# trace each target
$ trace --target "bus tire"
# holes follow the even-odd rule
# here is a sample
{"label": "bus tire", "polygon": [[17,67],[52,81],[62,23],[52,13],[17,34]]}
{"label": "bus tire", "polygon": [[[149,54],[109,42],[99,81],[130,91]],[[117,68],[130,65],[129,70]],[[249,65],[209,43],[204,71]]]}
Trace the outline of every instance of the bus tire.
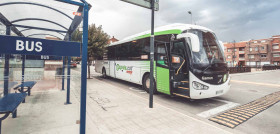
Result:
{"label": "bus tire", "polygon": [[[143,85],[143,89],[148,93],[149,93],[149,88],[150,90],[149,86],[151,85],[148,85],[150,81],[150,74],[149,73],[145,75],[144,74],[142,85]],[[154,84],[154,88],[153,93],[156,94],[157,92],[155,84],[156,85],[155,81],[153,81],[153,82]]]}
{"label": "bus tire", "polygon": [[102,78],[107,78],[106,71],[104,67],[102,70]]}

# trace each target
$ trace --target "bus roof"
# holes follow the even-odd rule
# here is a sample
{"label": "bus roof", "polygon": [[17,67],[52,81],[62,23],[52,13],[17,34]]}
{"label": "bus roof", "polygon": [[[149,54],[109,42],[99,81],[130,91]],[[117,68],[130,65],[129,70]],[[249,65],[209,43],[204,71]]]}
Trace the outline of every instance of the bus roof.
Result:
{"label": "bus roof", "polygon": [[[188,24],[176,23],[174,24],[172,24],[159,27],[155,28],[155,36],[159,35],[176,34],[180,34],[184,31],[190,29],[199,29],[208,31],[213,32],[213,31],[207,28],[201,26]],[[143,32],[127,37],[122,40],[115,42],[109,45],[110,46],[116,45],[127,42],[131,41],[148,37],[150,37],[150,35],[151,31],[149,30],[144,32]]]}

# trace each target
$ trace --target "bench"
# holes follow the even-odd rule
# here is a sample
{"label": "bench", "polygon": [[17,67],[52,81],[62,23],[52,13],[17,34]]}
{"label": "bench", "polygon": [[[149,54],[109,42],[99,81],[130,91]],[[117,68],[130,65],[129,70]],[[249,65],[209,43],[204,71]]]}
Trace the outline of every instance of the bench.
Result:
{"label": "bench", "polygon": [[[32,95],[31,94],[31,88],[37,83],[34,81],[26,81],[28,82],[23,82],[23,83],[15,87],[14,90],[18,90],[20,93],[24,93],[28,92],[28,96]],[[23,100],[23,103],[25,103],[25,100]],[[22,87],[24,88],[21,88]]]}
{"label": "bench", "polygon": [[[37,83],[34,81],[26,81],[28,82],[23,82],[23,83],[15,87],[14,90],[17,90],[22,93],[27,92],[28,92],[28,96],[30,96],[31,92],[31,88]],[[23,87],[23,90],[20,88]],[[27,90],[24,90],[25,89]]]}
{"label": "bench", "polygon": [[24,100],[27,95],[26,93],[12,93],[10,94],[9,94],[1,98],[0,99],[0,113],[1,115],[4,114],[4,116],[0,118],[0,134],[1,134],[2,127],[1,124],[2,126],[2,121],[8,117],[11,112],[14,115],[11,117],[16,118],[17,114],[17,108],[22,101]]}

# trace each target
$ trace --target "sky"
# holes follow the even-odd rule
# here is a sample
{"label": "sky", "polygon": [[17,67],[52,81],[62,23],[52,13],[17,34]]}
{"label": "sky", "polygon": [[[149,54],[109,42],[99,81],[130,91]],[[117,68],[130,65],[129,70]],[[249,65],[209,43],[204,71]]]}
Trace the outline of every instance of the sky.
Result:
{"label": "sky", "polygon": [[[155,14],[155,27],[175,23],[191,23],[191,17],[188,11],[192,11],[194,23],[209,28],[214,31],[219,39],[224,42],[232,42],[233,40],[240,41],[244,41],[252,39],[258,39],[269,38],[273,35],[280,35],[280,0],[159,0],[159,10]],[[151,10],[117,0],[87,0],[92,6],[89,16],[89,24],[94,23],[98,25],[101,25],[105,32],[114,37],[120,40],[128,36],[148,30],[151,28]]]}

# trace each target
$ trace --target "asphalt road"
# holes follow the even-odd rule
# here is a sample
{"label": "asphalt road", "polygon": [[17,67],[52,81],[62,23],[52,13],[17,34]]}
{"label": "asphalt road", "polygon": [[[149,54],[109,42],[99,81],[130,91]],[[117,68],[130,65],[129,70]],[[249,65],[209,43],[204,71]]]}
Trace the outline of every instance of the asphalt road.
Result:
{"label": "asphalt road", "polygon": [[[154,95],[154,102],[160,104],[184,114],[200,119],[204,118],[208,119],[218,114],[231,109],[231,108],[242,105],[263,97],[267,95],[275,92],[280,91],[280,70],[275,71],[270,71],[247,73],[239,74],[235,74],[231,75],[232,80],[231,83],[231,87],[230,91],[226,94],[222,96],[208,99],[196,100],[190,100],[180,97],[173,97],[163,94],[158,94]],[[255,134],[264,134],[262,133],[279,134],[280,132],[280,103],[276,103],[276,104],[256,115],[251,118],[250,119],[234,128],[233,129],[246,133]],[[95,73],[92,66],[92,76],[95,78],[116,86],[121,87],[122,89],[144,98],[149,99],[149,94],[142,90],[141,86],[135,84],[120,80],[111,78],[105,79],[101,78],[100,75]],[[203,120],[209,123],[216,125],[220,125],[215,123],[208,120]],[[223,128],[227,129],[231,129],[233,128],[229,128],[222,126]],[[79,66],[74,70],[80,70]]]}

